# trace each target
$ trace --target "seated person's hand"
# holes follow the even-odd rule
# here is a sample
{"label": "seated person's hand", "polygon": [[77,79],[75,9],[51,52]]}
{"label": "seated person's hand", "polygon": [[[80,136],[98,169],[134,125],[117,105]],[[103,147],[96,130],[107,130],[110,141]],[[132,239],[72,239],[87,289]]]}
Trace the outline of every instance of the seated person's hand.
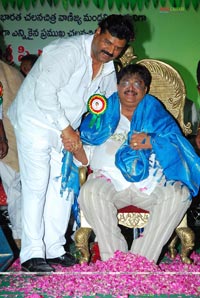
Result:
{"label": "seated person's hand", "polygon": [[82,147],[82,143],[80,139],[79,132],[75,131],[74,130],[71,126],[68,126],[68,127],[63,130],[62,129],[61,137],[63,144],[64,148],[68,151],[73,153],[80,149]]}
{"label": "seated person's hand", "polygon": [[147,135],[149,134],[143,133],[134,133],[132,136],[129,144],[131,148],[135,150],[144,149],[151,149],[152,147],[151,143],[150,142],[150,136]]}

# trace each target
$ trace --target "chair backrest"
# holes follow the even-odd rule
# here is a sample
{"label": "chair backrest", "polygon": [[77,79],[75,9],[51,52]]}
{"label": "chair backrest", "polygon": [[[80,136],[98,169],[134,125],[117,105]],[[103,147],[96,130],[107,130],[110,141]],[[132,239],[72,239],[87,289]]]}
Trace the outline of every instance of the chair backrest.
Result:
{"label": "chair backrest", "polygon": [[191,127],[191,123],[184,124],[184,109],[186,93],[184,82],[178,72],[171,66],[159,60],[149,59],[144,59],[136,62],[145,66],[149,69],[152,76],[152,81],[149,93],[153,95],[159,99],[165,106],[167,110],[171,113],[178,122],[184,134],[187,135],[192,132]]}

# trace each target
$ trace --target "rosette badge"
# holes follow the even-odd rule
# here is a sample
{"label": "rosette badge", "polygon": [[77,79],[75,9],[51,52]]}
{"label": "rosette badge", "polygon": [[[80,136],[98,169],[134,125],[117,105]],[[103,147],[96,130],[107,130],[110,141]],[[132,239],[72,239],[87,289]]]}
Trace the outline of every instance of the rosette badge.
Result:
{"label": "rosette badge", "polygon": [[100,121],[101,117],[104,113],[107,107],[107,101],[106,97],[103,96],[99,94],[95,94],[91,96],[88,101],[88,111],[92,114],[92,118],[90,122],[90,127],[92,128],[95,124],[97,129],[98,129],[100,125]]}

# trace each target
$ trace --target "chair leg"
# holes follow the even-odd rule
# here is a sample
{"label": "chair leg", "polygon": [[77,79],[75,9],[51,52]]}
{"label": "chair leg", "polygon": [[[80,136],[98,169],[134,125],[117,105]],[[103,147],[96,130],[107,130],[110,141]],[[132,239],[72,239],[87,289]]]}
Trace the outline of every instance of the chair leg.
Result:
{"label": "chair leg", "polygon": [[192,264],[193,262],[193,261],[189,256],[189,255],[194,247],[195,243],[195,234],[191,228],[187,227],[177,227],[175,231],[181,242],[181,252],[180,256],[183,263],[188,264]]}
{"label": "chair leg", "polygon": [[81,227],[76,231],[75,236],[75,243],[76,247],[80,252],[81,253],[80,264],[87,262],[88,263],[90,259],[89,243],[89,238],[91,234],[92,230],[91,228],[87,228]]}
{"label": "chair leg", "polygon": [[176,246],[178,239],[178,237],[176,233],[174,232],[173,236],[172,237],[168,246],[169,253],[171,258],[174,259],[175,259],[175,258],[177,254]]}

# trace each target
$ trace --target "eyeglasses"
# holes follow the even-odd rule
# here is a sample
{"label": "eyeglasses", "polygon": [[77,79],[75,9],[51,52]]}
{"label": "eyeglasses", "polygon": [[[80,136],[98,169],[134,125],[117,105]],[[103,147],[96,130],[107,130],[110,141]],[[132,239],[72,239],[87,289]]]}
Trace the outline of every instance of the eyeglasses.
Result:
{"label": "eyeglasses", "polygon": [[145,87],[142,81],[134,81],[134,82],[126,80],[127,81],[122,81],[124,80],[120,81],[119,85],[123,88],[126,88],[131,86],[131,84],[134,88],[142,90]]}

